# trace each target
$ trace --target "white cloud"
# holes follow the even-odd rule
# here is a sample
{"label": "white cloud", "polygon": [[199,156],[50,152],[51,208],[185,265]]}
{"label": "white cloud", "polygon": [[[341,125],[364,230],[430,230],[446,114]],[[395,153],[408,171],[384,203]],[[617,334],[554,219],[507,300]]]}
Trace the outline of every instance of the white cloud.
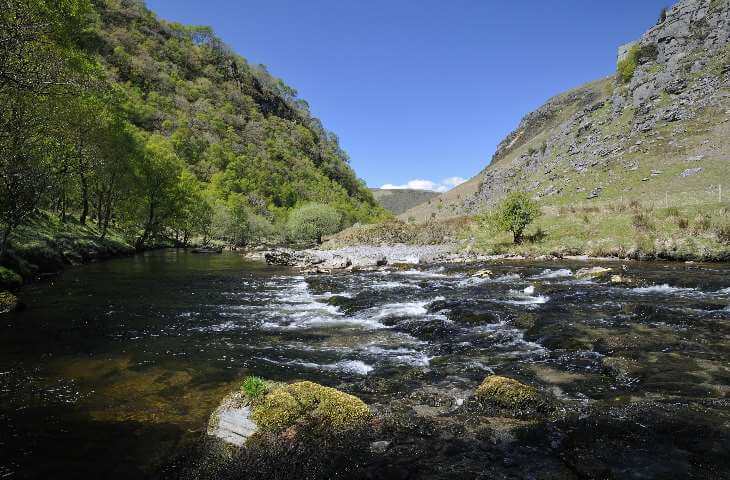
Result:
{"label": "white cloud", "polygon": [[467,181],[463,178],[462,177],[454,176],[455,177],[450,177],[443,180],[442,182],[444,185],[451,186],[452,188],[457,186]]}
{"label": "white cloud", "polygon": [[457,176],[444,179],[440,182],[436,182],[423,179],[414,179],[409,181],[405,184],[398,185],[392,184],[386,184],[379,187],[386,190],[391,189],[403,189],[426,190],[442,193],[447,191],[454,187],[463,183],[467,180]]}

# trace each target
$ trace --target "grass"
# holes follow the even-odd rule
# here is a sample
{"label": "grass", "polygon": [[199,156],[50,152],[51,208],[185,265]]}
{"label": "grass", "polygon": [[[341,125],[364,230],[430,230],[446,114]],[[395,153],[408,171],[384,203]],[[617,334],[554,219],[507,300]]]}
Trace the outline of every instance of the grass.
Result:
{"label": "grass", "polygon": [[133,249],[117,231],[109,230],[106,237],[102,240],[100,230],[93,224],[82,225],[72,218],[63,223],[58,216],[40,210],[28,222],[15,230],[10,238],[9,254],[2,261],[2,266],[26,279],[33,278],[36,274],[57,272],[70,265],[79,264],[99,259],[132,253]]}
{"label": "grass", "polygon": [[262,398],[269,390],[269,386],[265,380],[259,377],[254,376],[250,376],[245,378],[242,384],[241,389],[250,400],[254,402]]}
{"label": "grass", "polygon": [[661,258],[683,260],[730,260],[730,244],[728,240],[730,206],[726,203],[709,203],[702,205],[671,206],[664,208],[636,201],[628,202],[611,202],[598,206],[578,207],[544,208],[544,214],[528,230],[527,242],[522,245],[514,245],[510,234],[502,232],[495,233],[478,226],[462,233],[475,239],[477,249],[489,254],[558,255],[586,255],[600,257],[641,258]]}

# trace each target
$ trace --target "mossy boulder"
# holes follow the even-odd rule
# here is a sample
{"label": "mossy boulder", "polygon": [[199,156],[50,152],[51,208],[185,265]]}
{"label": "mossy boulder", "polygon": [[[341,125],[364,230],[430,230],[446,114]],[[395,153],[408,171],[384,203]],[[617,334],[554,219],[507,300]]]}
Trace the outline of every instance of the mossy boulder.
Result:
{"label": "mossy boulder", "polygon": [[579,279],[589,280],[592,279],[601,279],[609,277],[613,269],[597,266],[595,267],[588,267],[580,269],[575,273],[575,277]]}
{"label": "mossy boulder", "polygon": [[511,378],[493,375],[487,377],[477,389],[476,394],[478,398],[491,401],[503,407],[508,408],[524,406],[528,406],[538,401],[539,397],[538,391],[534,388]]}
{"label": "mossy boulder", "polygon": [[0,288],[9,289],[14,289],[18,288],[22,285],[23,281],[22,277],[13,271],[7,268],[0,266]]}
{"label": "mossy boulder", "polygon": [[18,309],[19,303],[17,297],[11,293],[6,291],[0,291],[0,314],[8,313],[14,311]]}
{"label": "mossy boulder", "polygon": [[536,415],[548,414],[552,412],[553,403],[549,397],[533,387],[522,383],[514,379],[495,375],[489,375],[476,390],[475,395],[479,404],[494,415],[518,417],[532,417]]}
{"label": "mossy boulder", "polygon": [[356,397],[345,393],[338,390],[307,381],[274,387],[261,399],[255,402],[251,417],[262,432],[279,433],[290,427],[303,423],[315,427],[320,431],[338,434],[344,430],[364,428],[372,418],[372,413],[366,404]]}

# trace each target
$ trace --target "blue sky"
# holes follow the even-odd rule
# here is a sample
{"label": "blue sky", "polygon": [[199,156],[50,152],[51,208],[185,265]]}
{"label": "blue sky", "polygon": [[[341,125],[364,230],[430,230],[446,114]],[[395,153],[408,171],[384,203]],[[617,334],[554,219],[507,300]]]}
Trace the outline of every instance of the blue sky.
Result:
{"label": "blue sky", "polygon": [[210,0],[147,0],[147,5],[162,18],[189,24],[210,25],[230,47],[253,63],[264,63],[271,72],[296,89],[327,128],[337,134],[357,174],[371,186],[410,185],[443,190],[477,173],[488,164],[498,142],[516,126],[523,115],[540,106],[550,96],[614,72],[617,46],[639,37],[656,21],[661,7],[672,2],[653,0],[615,0],[604,2],[580,0],[524,1],[480,0],[270,0],[262,1]]}

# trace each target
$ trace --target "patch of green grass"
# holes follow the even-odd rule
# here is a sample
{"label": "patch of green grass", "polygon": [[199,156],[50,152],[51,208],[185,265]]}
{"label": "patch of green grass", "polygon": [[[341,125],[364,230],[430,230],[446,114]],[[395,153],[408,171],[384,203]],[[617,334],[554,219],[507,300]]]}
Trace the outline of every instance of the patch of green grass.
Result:
{"label": "patch of green grass", "polygon": [[261,398],[268,392],[269,388],[267,382],[263,379],[259,377],[255,376],[250,376],[245,378],[242,384],[241,389],[249,399],[253,402],[257,401]]}
{"label": "patch of green grass", "polygon": [[521,245],[513,245],[508,234],[497,234],[474,227],[463,235],[475,238],[475,248],[488,254],[561,255],[581,255],[615,257],[650,257],[707,260],[730,260],[730,248],[727,239],[730,234],[730,224],[727,220],[727,205],[712,203],[655,208],[652,203],[633,202],[609,202],[602,205],[582,207],[569,206],[543,208],[544,215],[526,232],[526,242]]}

